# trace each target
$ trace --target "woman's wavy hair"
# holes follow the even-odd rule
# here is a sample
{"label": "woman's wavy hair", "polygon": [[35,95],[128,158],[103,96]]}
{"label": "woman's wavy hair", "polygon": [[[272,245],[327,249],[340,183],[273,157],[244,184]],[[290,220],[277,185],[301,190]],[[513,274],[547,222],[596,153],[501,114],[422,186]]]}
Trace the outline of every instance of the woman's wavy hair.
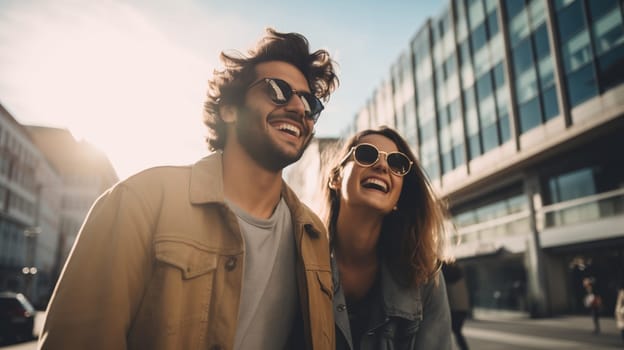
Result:
{"label": "woman's wavy hair", "polygon": [[330,241],[334,238],[340,205],[340,193],[329,186],[330,182],[342,179],[342,171],[346,161],[340,163],[352,147],[360,143],[363,137],[369,135],[380,135],[386,137],[395,143],[399,151],[405,153],[415,164],[403,178],[403,185],[397,206],[397,210],[393,210],[384,217],[378,245],[378,252],[390,268],[394,279],[403,286],[424,284],[436,275],[444,258],[446,240],[447,210],[435,194],[427,177],[407,143],[396,131],[388,127],[383,126],[377,129],[369,129],[359,132],[345,142],[340,152],[334,152],[323,182],[323,205],[322,214],[330,235]]}
{"label": "woman's wavy hair", "polygon": [[259,41],[254,49],[249,50],[247,56],[237,51],[220,53],[220,58],[223,64],[223,70],[214,70],[213,77],[208,83],[207,99],[204,104],[204,123],[209,129],[207,140],[210,151],[222,150],[226,142],[225,124],[219,115],[219,107],[225,105],[242,106],[248,86],[256,79],[255,68],[257,64],[269,61],[282,61],[292,64],[301,71],[306,78],[312,93],[326,102],[339,83],[335,70],[334,63],[326,50],[320,50],[310,53],[308,40],[302,35],[297,33],[281,33],[267,27],[265,36]]}

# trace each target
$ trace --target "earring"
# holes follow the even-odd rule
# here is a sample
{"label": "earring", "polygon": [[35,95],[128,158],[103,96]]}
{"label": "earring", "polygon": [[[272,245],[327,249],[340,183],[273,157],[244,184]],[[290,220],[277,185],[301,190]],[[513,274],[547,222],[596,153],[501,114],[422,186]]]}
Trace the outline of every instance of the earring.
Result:
{"label": "earring", "polygon": [[395,205],[392,209],[393,211],[397,211],[398,209],[399,208]]}

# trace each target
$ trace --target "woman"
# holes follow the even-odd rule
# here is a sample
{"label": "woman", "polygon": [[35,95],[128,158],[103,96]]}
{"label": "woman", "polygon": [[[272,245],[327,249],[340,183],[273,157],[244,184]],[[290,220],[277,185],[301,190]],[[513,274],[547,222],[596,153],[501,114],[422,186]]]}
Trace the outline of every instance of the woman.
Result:
{"label": "woman", "polygon": [[615,308],[615,312],[616,326],[620,332],[623,342],[624,340],[624,284],[622,284],[618,291],[617,299]]}
{"label": "woman", "polygon": [[379,129],[362,131],[348,141],[330,171],[325,187],[326,201],[325,216],[331,238],[336,330],[337,349],[451,349],[450,316],[444,282],[440,275],[445,215],[426,178],[404,139],[394,130],[383,126]]}
{"label": "woman", "polygon": [[458,346],[460,350],[469,350],[467,342],[462,332],[464,322],[470,311],[470,304],[468,290],[462,267],[456,262],[447,262],[443,264],[442,269],[447,290],[447,294],[451,317],[451,328]]}

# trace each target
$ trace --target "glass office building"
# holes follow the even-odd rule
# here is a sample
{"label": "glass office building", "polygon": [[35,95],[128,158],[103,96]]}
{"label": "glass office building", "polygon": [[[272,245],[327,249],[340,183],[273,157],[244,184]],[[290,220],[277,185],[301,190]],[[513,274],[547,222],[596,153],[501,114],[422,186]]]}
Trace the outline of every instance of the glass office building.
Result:
{"label": "glass office building", "polygon": [[356,130],[390,123],[406,137],[438,192],[448,201],[456,228],[451,238],[455,256],[466,268],[472,300],[476,310],[504,310],[530,314],[534,316],[583,312],[581,278],[593,276],[603,296],[606,313],[611,313],[618,285],[624,277],[624,0],[452,0],[439,14],[422,25],[389,70],[387,80],[356,115],[353,125]]}

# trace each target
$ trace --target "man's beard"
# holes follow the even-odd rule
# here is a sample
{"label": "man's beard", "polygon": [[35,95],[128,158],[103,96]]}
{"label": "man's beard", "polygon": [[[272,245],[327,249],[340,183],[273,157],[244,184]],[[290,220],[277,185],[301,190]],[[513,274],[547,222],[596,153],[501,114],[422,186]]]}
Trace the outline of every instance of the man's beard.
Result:
{"label": "man's beard", "polygon": [[264,117],[256,115],[246,107],[239,108],[239,118],[236,124],[236,130],[238,141],[245,151],[262,167],[273,172],[279,172],[284,168],[300,159],[303,153],[310,143],[314,133],[310,133],[307,140],[295,154],[291,154],[283,149],[270,135],[263,127],[263,121]]}

